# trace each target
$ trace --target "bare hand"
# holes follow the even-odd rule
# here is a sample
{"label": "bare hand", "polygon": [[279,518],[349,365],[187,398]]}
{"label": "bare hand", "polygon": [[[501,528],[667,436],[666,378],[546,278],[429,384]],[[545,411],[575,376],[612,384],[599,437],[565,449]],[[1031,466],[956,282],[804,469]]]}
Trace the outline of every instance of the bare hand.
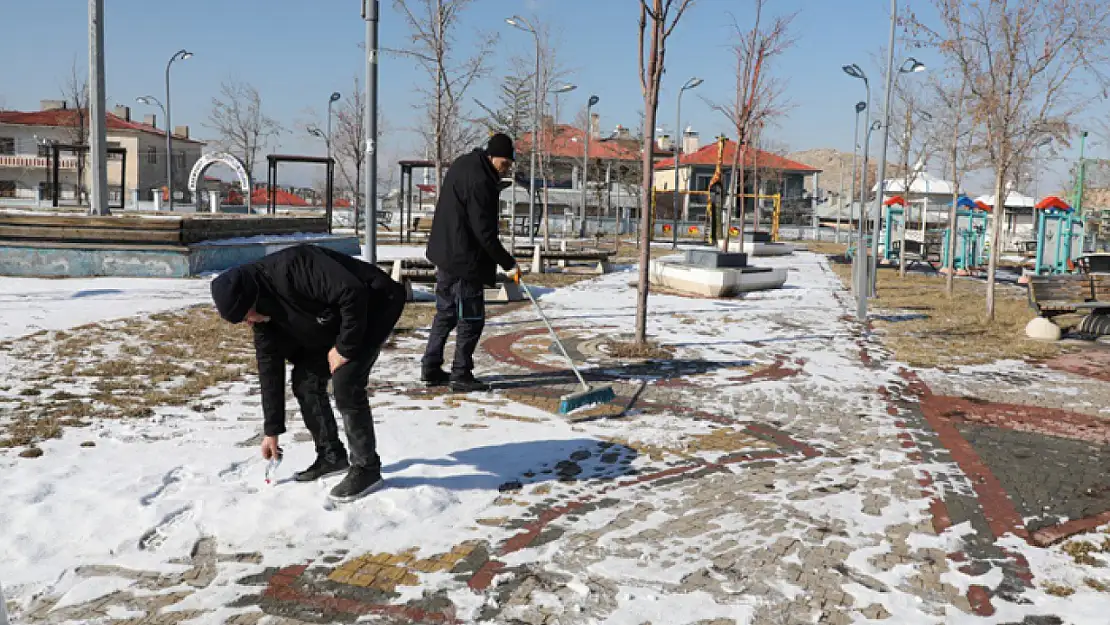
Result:
{"label": "bare hand", "polygon": [[341,355],[339,353],[336,348],[333,347],[328,354],[328,360],[330,371],[333,374],[341,367],[349,362],[349,360]]}
{"label": "bare hand", "polygon": [[261,446],[261,451],[263,458],[267,460],[276,459],[280,459],[282,455],[282,451],[278,444],[278,436],[265,436],[262,441]]}
{"label": "bare hand", "polygon": [[508,271],[505,275],[515,283],[519,285],[521,278],[521,271],[519,265],[515,265],[512,269]]}

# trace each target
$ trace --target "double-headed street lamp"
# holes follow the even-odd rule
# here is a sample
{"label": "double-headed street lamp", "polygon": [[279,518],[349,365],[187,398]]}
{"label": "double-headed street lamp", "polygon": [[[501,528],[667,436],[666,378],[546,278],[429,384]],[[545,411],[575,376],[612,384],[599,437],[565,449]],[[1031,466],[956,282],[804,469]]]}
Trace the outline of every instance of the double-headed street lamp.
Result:
{"label": "double-headed street lamp", "polygon": [[167,174],[168,204],[169,210],[172,211],[174,206],[173,183],[173,164],[172,141],[171,106],[170,75],[170,69],[174,61],[179,58],[183,60],[191,58],[194,54],[184,49],[175,53],[170,59],[167,64],[165,74],[166,96],[165,106],[167,149]]}
{"label": "double-headed street lamp", "polygon": [[[862,100],[855,105],[855,118],[853,136],[853,162],[851,178],[851,188],[849,198],[849,222],[851,215],[851,204],[855,202],[857,185],[857,181],[859,142],[859,115],[868,108],[868,104]],[[839,243],[839,224],[838,222],[837,242]],[[841,208],[844,203],[841,197]],[[855,283],[853,281],[853,289]]]}
{"label": "double-headed street lamp", "polygon": [[539,107],[541,100],[540,77],[540,61],[541,53],[539,35],[529,22],[522,17],[515,15],[505,20],[509,25],[531,33],[534,37],[536,46],[535,69],[535,81],[533,107],[533,115],[530,163],[529,234],[530,244],[535,245],[535,225],[536,195],[535,191],[536,163],[539,119]]}
{"label": "double-headed street lamp", "polygon": [[[857,225],[856,238],[856,251],[853,257],[853,290],[859,299],[863,291],[861,276],[864,272],[865,263],[861,259],[861,254],[866,258],[864,201],[866,185],[867,163],[869,140],[865,140],[863,166],[861,174],[860,207]],[[861,111],[866,111],[865,122],[865,137],[870,138],[870,88],[868,79],[859,64],[843,65],[843,71],[851,77],[862,80],[865,86],[866,99],[856,105],[856,118],[858,126],[858,116]],[[852,202],[855,201],[855,189],[853,176]],[[853,170],[855,170],[855,156],[854,160]]]}
{"label": "double-headed street lamp", "polygon": [[[674,183],[672,229],[672,249],[677,249],[678,214],[680,209],[679,174],[680,158],[683,140],[683,133],[681,125],[681,102],[682,94],[687,90],[696,88],[703,83],[703,79],[692,77],[682,86],[677,96],[676,109],[676,125],[675,130],[676,136],[673,141],[674,153]],[[736,149],[740,149],[739,143]]]}

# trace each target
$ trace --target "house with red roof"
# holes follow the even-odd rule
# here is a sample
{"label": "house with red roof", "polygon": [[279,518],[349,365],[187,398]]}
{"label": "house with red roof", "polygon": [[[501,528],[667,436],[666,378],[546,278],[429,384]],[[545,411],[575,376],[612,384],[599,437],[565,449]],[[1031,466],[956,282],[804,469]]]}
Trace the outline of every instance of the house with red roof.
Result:
{"label": "house with red roof", "polygon": [[[45,200],[51,198],[53,169],[52,144],[77,144],[87,137],[89,118],[87,110],[70,109],[63,101],[43,100],[38,111],[0,111],[0,198],[15,198],[34,201],[38,196]],[[136,190],[141,200],[151,200],[155,190],[162,191],[166,186],[166,129],[158,128],[156,116],[149,115],[142,121],[132,120],[129,106],[117,106],[106,115],[107,146],[126,149],[126,173],[122,168],[124,160],[115,155],[108,160],[108,179],[110,200],[114,205],[122,200],[130,205]],[[188,126],[178,126],[173,131],[175,197],[184,200],[186,182],[194,163],[200,158],[204,143],[190,137]],[[71,201],[76,198],[78,188],[89,189],[88,157],[61,149],[58,164],[61,199]]]}
{"label": "house with red roof", "polygon": [[[781,194],[782,215],[812,214],[811,200],[806,191],[806,178],[819,175],[820,170],[766,151],[744,146],[740,152],[741,165],[744,169],[744,193],[766,195]],[[707,190],[716,170],[719,149],[716,141],[701,147],[697,145],[696,134],[687,131],[683,142],[685,146],[679,160],[677,189],[681,192]],[[664,192],[669,200],[675,188],[675,158],[671,156],[656,163],[653,179],[653,187],[657,193]],[[696,217],[707,207],[707,196],[689,194],[682,197],[680,203],[683,220]],[[736,141],[726,140],[721,158],[724,189],[736,188],[731,183],[731,166],[736,155],[737,145]],[[750,197],[747,202],[747,214],[753,214],[755,199]],[[661,207],[673,206],[673,200],[660,202]],[[770,208],[773,201],[764,199],[763,206]],[[660,215],[670,215],[672,211],[662,211]],[[792,223],[793,219],[784,219],[782,223]]]}

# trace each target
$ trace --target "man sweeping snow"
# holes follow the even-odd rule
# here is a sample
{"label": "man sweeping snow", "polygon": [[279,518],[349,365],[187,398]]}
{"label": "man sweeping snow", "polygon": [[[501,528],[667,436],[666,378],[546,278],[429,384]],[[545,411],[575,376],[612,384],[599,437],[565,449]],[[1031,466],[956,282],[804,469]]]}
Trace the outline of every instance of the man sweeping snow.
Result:
{"label": "man sweeping snow", "polygon": [[[427,245],[426,256],[436,267],[436,312],[422,364],[421,380],[434,387],[450,383],[452,390],[460,392],[487,390],[487,385],[473,377],[473,355],[484,328],[484,285],[493,285],[498,264],[513,279],[519,279],[520,272],[514,257],[501,244],[498,234],[501,177],[508,173],[514,158],[513,144],[509,136],[499,133],[491,136],[485,149],[480,148],[458,158],[451,165],[442,184]],[[456,349],[450,375],[442,370],[445,344],[450,333],[457,328]]]}
{"label": "man sweeping snow", "polygon": [[[293,477],[303,483],[348,470],[346,477],[330,493],[337,502],[352,501],[379,488],[382,483],[372,418],[366,389],[370,371],[405,306],[405,289],[377,267],[317,245],[294,246],[224,272],[211,283],[211,295],[222,318],[235,324],[245,321],[252,326],[260,381],[264,419],[263,458],[271,459],[279,457],[278,437],[285,432],[285,362],[292,363],[291,385],[305,423],[315,442],[317,457],[313,464]],[[342,415],[351,459],[340,440],[327,392],[328,378],[332,380],[336,406]]]}

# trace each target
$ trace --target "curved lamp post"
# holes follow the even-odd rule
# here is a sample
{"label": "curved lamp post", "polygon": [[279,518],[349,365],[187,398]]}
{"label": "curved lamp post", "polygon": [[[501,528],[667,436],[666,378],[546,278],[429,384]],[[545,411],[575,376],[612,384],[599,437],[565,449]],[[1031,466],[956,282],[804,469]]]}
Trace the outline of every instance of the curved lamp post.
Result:
{"label": "curved lamp post", "polygon": [[331,153],[332,137],[331,129],[332,115],[332,105],[341,98],[341,94],[338,92],[333,92],[329,98],[328,104],[327,123],[327,135],[326,139],[327,157],[330,159],[332,155]]}
{"label": "curved lamp post", "polygon": [[[679,170],[683,136],[683,132],[681,128],[681,102],[682,94],[687,90],[696,88],[703,83],[703,79],[692,76],[683,86],[678,93],[676,107],[676,121],[674,147],[675,158],[673,207],[672,224],[672,249],[677,249],[678,215],[680,207],[679,178]],[[737,149],[741,149],[738,144]]]}
{"label": "curved lamp post", "polygon": [[182,60],[190,59],[194,54],[184,49],[182,49],[173,55],[167,63],[165,74],[166,97],[165,106],[167,149],[167,175],[168,207],[172,212],[174,204],[173,181],[172,125],[171,122],[171,102],[170,79],[170,70],[173,62],[179,58]]}
{"label": "curved lamp post", "polygon": [[[865,226],[866,222],[863,209],[866,185],[867,163],[871,122],[870,121],[870,86],[866,75],[858,64],[844,65],[841,69],[851,77],[862,80],[865,86],[866,97],[863,108],[866,112],[865,119],[865,132],[864,157],[860,183],[860,215],[858,216],[856,236],[856,252],[853,256],[853,288],[858,298],[863,290],[861,286],[862,281],[860,277],[864,265],[860,260],[861,252],[865,250]],[[857,120],[860,109],[857,103]],[[855,193],[853,185],[853,197]]]}
{"label": "curved lamp post", "polygon": [[535,71],[535,81],[533,107],[532,134],[530,162],[529,235],[530,244],[535,245],[535,221],[536,199],[535,187],[536,167],[536,160],[539,122],[538,115],[541,92],[540,87],[540,42],[537,32],[528,21],[517,15],[505,19],[506,23],[514,27],[531,33],[535,40],[536,48]]}
{"label": "curved lamp post", "polygon": [[587,105],[586,126],[584,136],[583,169],[582,172],[582,206],[581,213],[580,238],[586,237],[587,199],[588,163],[589,159],[588,154],[592,121],[591,115],[592,107],[599,102],[599,97],[595,95],[591,95],[588,101]]}

